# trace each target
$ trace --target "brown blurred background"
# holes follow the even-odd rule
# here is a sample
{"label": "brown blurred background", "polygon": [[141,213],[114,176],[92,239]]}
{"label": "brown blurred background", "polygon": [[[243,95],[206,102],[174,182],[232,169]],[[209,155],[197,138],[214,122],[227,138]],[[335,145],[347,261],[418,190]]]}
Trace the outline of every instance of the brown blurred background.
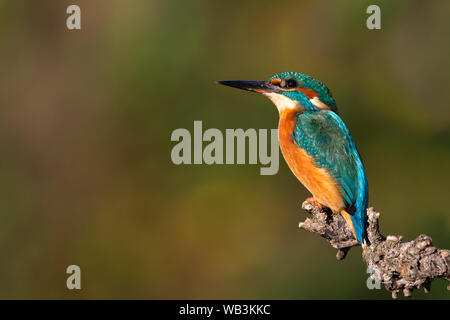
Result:
{"label": "brown blurred background", "polygon": [[[278,72],[295,71],[312,75],[328,84],[365,161],[370,187],[370,205],[381,211],[382,233],[402,234],[408,240],[422,233],[431,235],[436,246],[450,248],[450,210],[445,201],[450,195],[450,1],[248,1],[46,1],[0,0],[0,298],[89,298],[193,298],[306,299],[389,298],[387,291],[366,289],[367,271],[360,258],[361,249],[353,249],[342,263],[335,259],[335,251],[323,239],[296,228],[305,215],[299,206],[308,195],[280,158],[280,172],[273,176],[259,176],[259,165],[173,165],[170,158],[170,133],[177,128],[193,129],[193,120],[202,120],[204,128],[276,128],[278,115],[272,104],[262,97],[215,85],[214,80],[238,79],[263,80]],[[77,263],[82,269],[82,291],[69,291],[66,287],[66,266]],[[382,31],[371,31],[366,28],[366,7],[372,3],[381,6]],[[66,30],[66,8],[70,3],[81,6],[81,31]],[[449,299],[445,281],[436,280],[429,295],[416,291],[413,298]]]}

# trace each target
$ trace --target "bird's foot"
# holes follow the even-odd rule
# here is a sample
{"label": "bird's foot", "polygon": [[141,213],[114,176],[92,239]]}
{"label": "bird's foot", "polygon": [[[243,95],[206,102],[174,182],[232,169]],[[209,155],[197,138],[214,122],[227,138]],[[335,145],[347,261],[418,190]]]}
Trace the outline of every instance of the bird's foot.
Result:
{"label": "bird's foot", "polygon": [[308,197],[305,201],[309,202],[314,204],[321,209],[323,208],[322,204],[317,201],[314,197]]}

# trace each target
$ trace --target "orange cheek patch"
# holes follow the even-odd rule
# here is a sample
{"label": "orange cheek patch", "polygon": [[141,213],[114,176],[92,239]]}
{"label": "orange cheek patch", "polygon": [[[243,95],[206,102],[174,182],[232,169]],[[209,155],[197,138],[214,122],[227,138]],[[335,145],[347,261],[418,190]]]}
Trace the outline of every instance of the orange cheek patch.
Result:
{"label": "orange cheek patch", "polygon": [[310,89],[300,88],[302,87],[298,88],[298,90],[304,94],[304,95],[308,97],[308,99],[312,99],[316,97],[318,97],[318,95],[316,91]]}
{"label": "orange cheek patch", "polygon": [[281,79],[280,78],[276,78],[272,80],[269,82],[273,85],[279,85],[281,83]]}
{"label": "orange cheek patch", "polygon": [[279,88],[283,91],[299,91],[305,95],[308,99],[312,99],[319,96],[318,95],[317,92],[311,89],[306,89],[302,87],[298,87],[294,88],[287,89],[283,88]]}

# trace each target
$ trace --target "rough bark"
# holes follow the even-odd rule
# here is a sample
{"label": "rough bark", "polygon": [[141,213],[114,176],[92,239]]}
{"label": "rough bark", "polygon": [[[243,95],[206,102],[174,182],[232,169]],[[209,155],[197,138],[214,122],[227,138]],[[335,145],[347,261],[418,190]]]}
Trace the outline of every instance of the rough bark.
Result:
{"label": "rough bark", "polygon": [[[402,236],[394,235],[382,236],[379,231],[379,213],[370,207],[367,211],[368,218],[367,235],[367,243],[362,246],[362,257],[364,262],[369,268],[373,281],[379,281],[387,290],[392,292],[392,297],[396,298],[401,290],[405,296],[411,296],[413,289],[424,288],[425,292],[429,292],[432,278],[440,278],[450,281],[450,250],[435,248],[430,237],[422,234],[412,241],[404,242]],[[300,222],[299,227],[310,232],[315,233],[325,238],[334,248],[338,249],[336,256],[338,260],[344,259],[351,247],[361,245],[355,239],[350,229],[340,214],[334,214],[327,208],[320,208],[314,203],[305,201],[301,207],[312,215],[303,222]],[[450,285],[446,288],[450,290]]]}

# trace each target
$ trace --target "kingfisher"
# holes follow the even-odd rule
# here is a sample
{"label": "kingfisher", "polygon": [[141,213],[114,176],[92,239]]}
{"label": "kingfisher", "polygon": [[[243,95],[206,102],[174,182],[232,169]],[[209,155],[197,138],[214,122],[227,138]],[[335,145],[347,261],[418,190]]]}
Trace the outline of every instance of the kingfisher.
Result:
{"label": "kingfisher", "polygon": [[263,94],[274,103],[279,113],[278,134],[279,144],[284,158],[295,177],[307,188],[313,196],[306,200],[316,203],[320,207],[324,206],[330,208],[333,213],[342,215],[354,236],[361,244],[365,245],[365,233],[367,221],[368,191],[368,182],[362,161],[353,139],[347,127],[338,114],[337,105],[329,89],[321,82],[308,75],[294,72],[285,72],[273,76],[266,81],[218,81],[219,84]]}

